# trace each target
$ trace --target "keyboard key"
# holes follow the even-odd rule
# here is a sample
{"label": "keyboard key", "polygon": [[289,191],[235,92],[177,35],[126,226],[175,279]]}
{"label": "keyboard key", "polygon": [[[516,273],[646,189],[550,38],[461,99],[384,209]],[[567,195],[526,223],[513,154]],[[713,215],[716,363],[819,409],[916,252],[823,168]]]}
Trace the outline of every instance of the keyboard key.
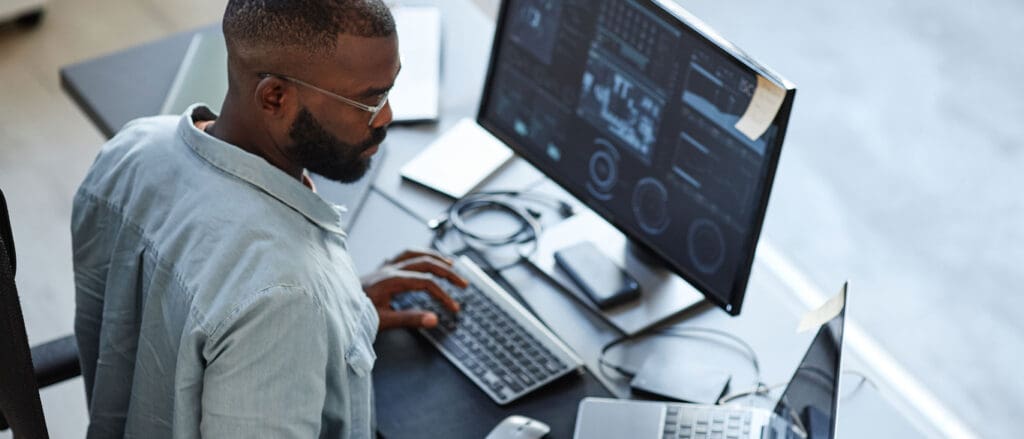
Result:
{"label": "keyboard key", "polygon": [[517,374],[517,376],[520,380],[522,382],[527,386],[533,385],[536,381],[533,377],[523,373],[521,373]]}
{"label": "keyboard key", "polygon": [[515,395],[515,394],[511,389],[507,388],[503,388],[502,391],[502,395],[506,400],[508,399],[512,399]]}
{"label": "keyboard key", "polygon": [[513,374],[518,376],[519,375],[523,373],[523,369],[519,363],[517,362],[512,362],[506,365],[509,371]]}
{"label": "keyboard key", "polygon": [[483,376],[483,378],[487,383],[492,384],[499,384],[502,382],[499,378],[493,371],[489,370]]}

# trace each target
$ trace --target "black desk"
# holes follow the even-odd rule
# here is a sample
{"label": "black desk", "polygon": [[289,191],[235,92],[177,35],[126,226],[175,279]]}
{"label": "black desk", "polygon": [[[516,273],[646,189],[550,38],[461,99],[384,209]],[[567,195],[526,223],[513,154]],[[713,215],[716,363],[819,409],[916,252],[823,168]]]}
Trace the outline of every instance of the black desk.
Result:
{"label": "black desk", "polygon": [[[451,201],[400,179],[398,169],[435,137],[463,117],[473,117],[478,102],[494,23],[467,0],[439,1],[445,15],[445,42],[442,84],[442,119],[438,125],[392,128],[385,148],[389,152],[364,206],[350,227],[350,251],[363,271],[371,270],[381,261],[410,246],[426,246],[430,235],[422,220],[438,215]],[[495,406],[419,338],[408,332],[382,333],[377,342],[379,359],[374,373],[380,399],[406,397],[414,401],[380,409],[378,415],[381,426],[434,425],[418,434],[425,437],[479,437],[507,414],[526,414],[552,424],[555,437],[569,437],[576,412],[553,414],[546,404],[560,397],[575,402],[583,395],[603,392],[591,378],[560,383],[541,396],[531,397],[506,409]],[[157,112],[192,33],[183,33],[119,53],[71,66],[60,72],[66,91],[108,137],[128,120]],[[765,382],[780,382],[789,379],[813,334],[794,334],[797,318],[805,309],[764,265],[755,261],[743,315],[732,319],[717,309],[705,307],[681,316],[676,322],[725,330],[743,338],[758,351]],[[523,264],[502,273],[544,320],[595,370],[598,349],[618,334]],[[903,401],[865,386],[855,396],[841,401],[840,437],[920,437],[924,436],[907,418],[911,414]],[[657,338],[622,350],[616,360],[635,368],[640,360],[653,353],[664,356],[664,361],[702,361],[731,371],[735,386],[742,387],[754,377],[746,360],[730,349],[719,345]],[[543,178],[536,170],[518,159],[488,183],[488,187],[521,188]],[[620,380],[602,380],[617,396],[628,397],[628,385]],[[870,372],[854,354],[845,356],[845,368]],[[549,182],[541,185],[542,190],[568,198],[568,194]],[[848,390],[857,378],[848,375],[844,377]]]}
{"label": "black desk", "polygon": [[60,73],[62,86],[98,129],[107,137],[111,137],[127,122],[138,117],[158,114],[178,70],[187,48],[195,31],[178,34],[112,55],[98,58],[63,68]]}

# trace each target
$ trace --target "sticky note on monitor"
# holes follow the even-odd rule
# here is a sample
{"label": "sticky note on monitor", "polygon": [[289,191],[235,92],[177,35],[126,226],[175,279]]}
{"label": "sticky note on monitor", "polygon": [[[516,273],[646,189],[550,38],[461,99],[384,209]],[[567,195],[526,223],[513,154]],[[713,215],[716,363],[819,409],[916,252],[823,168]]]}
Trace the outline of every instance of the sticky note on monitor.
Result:
{"label": "sticky note on monitor", "polygon": [[753,141],[757,140],[767,131],[782,105],[786,94],[784,89],[758,74],[756,88],[748,108],[735,125],[736,129]]}

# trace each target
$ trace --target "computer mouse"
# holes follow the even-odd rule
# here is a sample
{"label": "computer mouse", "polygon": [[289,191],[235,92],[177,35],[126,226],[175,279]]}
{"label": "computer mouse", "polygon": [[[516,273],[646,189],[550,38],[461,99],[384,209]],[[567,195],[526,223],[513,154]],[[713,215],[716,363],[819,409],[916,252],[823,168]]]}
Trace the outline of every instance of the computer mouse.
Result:
{"label": "computer mouse", "polygon": [[500,422],[486,437],[486,439],[539,439],[550,433],[550,427],[542,422],[522,416],[516,415],[512,415]]}

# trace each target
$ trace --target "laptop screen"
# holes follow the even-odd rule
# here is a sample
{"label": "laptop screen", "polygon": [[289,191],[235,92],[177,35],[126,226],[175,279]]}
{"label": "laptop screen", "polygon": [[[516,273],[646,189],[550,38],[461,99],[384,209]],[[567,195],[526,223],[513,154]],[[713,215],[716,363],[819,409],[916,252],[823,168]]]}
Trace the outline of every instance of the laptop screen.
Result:
{"label": "laptop screen", "polygon": [[843,306],[839,314],[821,326],[804,357],[781,397],[774,410],[777,416],[807,433],[806,437],[810,439],[833,439],[835,434],[835,420],[837,411],[841,356],[845,314],[846,292],[847,288],[845,284],[842,291]]}

